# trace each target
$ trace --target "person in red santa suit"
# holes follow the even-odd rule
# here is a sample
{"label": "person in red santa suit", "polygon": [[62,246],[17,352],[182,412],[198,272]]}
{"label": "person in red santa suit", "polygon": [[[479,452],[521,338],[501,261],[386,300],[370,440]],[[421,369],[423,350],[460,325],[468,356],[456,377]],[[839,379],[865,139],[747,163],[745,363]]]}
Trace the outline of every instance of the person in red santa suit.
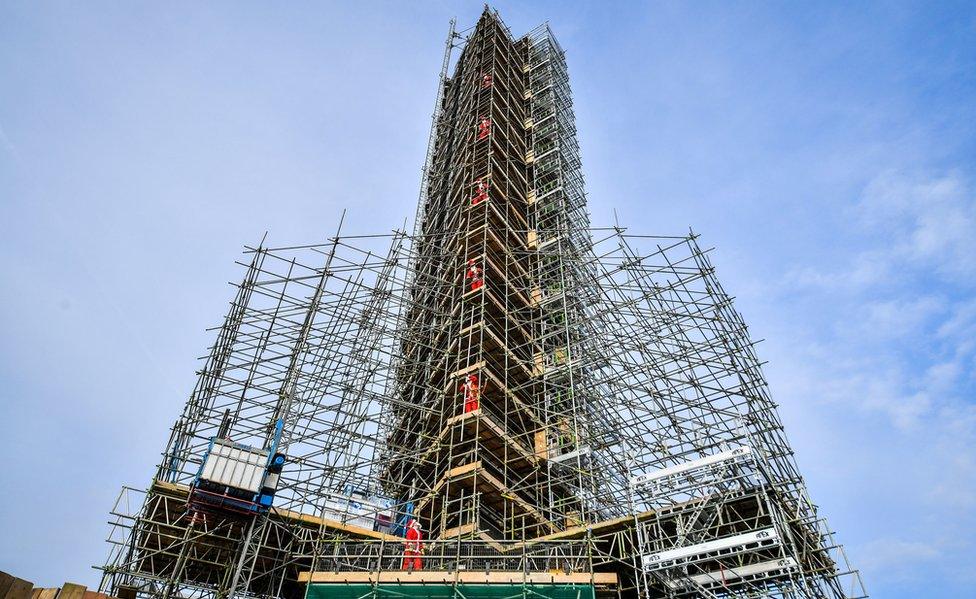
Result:
{"label": "person in red santa suit", "polygon": [[402,569],[407,570],[422,570],[422,560],[421,556],[423,549],[421,526],[418,520],[411,519],[407,527],[403,562]]}
{"label": "person in red santa suit", "polygon": [[482,117],[479,123],[478,128],[478,135],[477,139],[480,140],[486,138],[490,134],[491,120],[486,117]]}
{"label": "person in red santa suit", "polygon": [[470,280],[470,290],[474,291],[481,288],[483,285],[482,269],[476,264],[474,259],[469,259],[467,265],[466,280]]}
{"label": "person in red santa suit", "polygon": [[479,383],[477,375],[469,374],[462,386],[462,390],[464,394],[464,413],[475,411],[479,408],[479,402],[480,394]]}
{"label": "person in red santa suit", "polygon": [[479,178],[475,183],[476,189],[476,193],[472,200],[472,205],[476,205],[487,199],[488,193],[489,183],[484,179]]}

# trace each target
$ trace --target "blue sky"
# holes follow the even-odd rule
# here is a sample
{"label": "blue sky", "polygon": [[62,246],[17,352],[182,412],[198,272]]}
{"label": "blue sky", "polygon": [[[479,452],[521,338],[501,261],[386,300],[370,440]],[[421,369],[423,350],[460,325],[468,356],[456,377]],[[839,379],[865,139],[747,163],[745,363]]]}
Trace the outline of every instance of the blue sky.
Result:
{"label": "blue sky", "polygon": [[[548,18],[568,53],[593,222],[611,223],[614,211],[636,233],[698,232],[756,339],[802,473],[875,597],[962,597],[976,584],[976,175],[976,7],[971,3],[502,3],[496,6],[516,34]],[[334,229],[342,208],[350,208],[351,231],[387,231],[412,216],[447,22],[455,14],[466,27],[478,18],[480,3],[123,3],[7,2],[0,3],[0,409],[6,449],[0,475],[0,568],[44,585],[98,580],[90,565],[104,560],[107,513],[121,484],[146,485],[170,427],[193,385],[195,371],[230,298],[239,250],[265,233],[280,244],[320,241]]]}

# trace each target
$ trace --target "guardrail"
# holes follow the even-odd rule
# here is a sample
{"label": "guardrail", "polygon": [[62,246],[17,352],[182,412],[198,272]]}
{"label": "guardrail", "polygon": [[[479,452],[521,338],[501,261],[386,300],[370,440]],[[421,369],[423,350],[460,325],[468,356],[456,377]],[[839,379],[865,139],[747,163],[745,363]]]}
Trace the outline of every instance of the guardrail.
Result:
{"label": "guardrail", "polygon": [[[453,539],[445,540],[423,541],[421,560],[423,570],[444,571],[517,571],[534,572],[561,571],[565,573],[587,573],[592,571],[592,545],[586,541],[556,541],[531,543],[498,541]],[[405,559],[415,557],[406,553],[406,539],[402,542],[390,541],[368,541],[360,542],[338,541],[323,541],[318,544],[315,555],[310,557],[315,571],[362,571],[375,572],[405,570]]]}

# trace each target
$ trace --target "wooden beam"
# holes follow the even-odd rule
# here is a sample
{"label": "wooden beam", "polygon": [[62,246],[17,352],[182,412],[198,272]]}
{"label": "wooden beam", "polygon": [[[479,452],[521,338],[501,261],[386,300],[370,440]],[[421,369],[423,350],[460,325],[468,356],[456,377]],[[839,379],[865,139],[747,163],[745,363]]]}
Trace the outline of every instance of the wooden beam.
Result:
{"label": "wooden beam", "polygon": [[465,537],[471,535],[477,531],[477,525],[473,523],[469,523],[461,526],[452,528],[445,531],[437,538],[440,540],[449,539],[459,537]]}
{"label": "wooden beam", "polygon": [[481,466],[481,460],[453,468],[443,475],[431,490],[416,504],[415,513],[419,514],[422,509],[427,503],[438,495],[441,487],[451,480],[465,475],[478,470]]}
{"label": "wooden beam", "polygon": [[[390,535],[355,525],[342,523],[334,520],[277,508],[272,508],[271,512],[273,516],[311,528],[327,530],[344,534],[357,538],[364,538],[377,540],[402,541],[400,537]],[[177,498],[185,498],[189,491],[188,486],[155,480],[150,491],[156,491]],[[63,595],[57,599],[65,599]],[[76,599],[84,599],[80,597]]]}
{"label": "wooden beam", "polygon": [[16,578],[6,572],[0,571],[0,599],[6,596],[7,591],[13,583]]}
{"label": "wooden beam", "polygon": [[72,583],[66,583],[62,586],[61,591],[58,595],[59,599],[84,599],[84,597],[87,587],[85,586]]}
{"label": "wooden beam", "polygon": [[11,577],[10,583],[5,592],[3,599],[30,599],[33,588],[33,583],[16,577]]}
{"label": "wooden beam", "polygon": [[298,582],[317,584],[490,584],[513,585],[528,584],[532,585],[593,584],[604,586],[615,586],[618,582],[617,573],[566,573],[559,571],[525,573],[521,571],[460,571],[392,571],[370,572],[355,571],[339,572],[299,572]]}

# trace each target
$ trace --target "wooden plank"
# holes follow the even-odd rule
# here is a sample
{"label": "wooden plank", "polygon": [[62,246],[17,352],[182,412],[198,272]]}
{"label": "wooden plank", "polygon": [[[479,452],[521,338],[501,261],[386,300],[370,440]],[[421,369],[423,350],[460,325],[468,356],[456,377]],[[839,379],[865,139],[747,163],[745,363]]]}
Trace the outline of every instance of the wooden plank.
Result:
{"label": "wooden plank", "polygon": [[344,533],[352,536],[369,538],[379,540],[399,540],[399,537],[397,537],[355,525],[342,523],[334,520],[329,519],[276,508],[272,508],[272,513],[278,516],[288,520],[304,523],[312,527],[319,527]]}
{"label": "wooden plank", "polygon": [[37,599],[56,599],[58,594],[59,590],[58,588],[42,588],[40,593]]}
{"label": "wooden plank", "polygon": [[[599,536],[599,533],[605,530],[625,527],[629,524],[633,524],[635,516],[626,516],[602,521],[589,525],[584,524],[546,535],[531,539],[527,541],[528,547],[537,542],[551,541],[555,540],[570,539],[576,537],[581,537],[586,534],[588,530],[592,530],[595,536]],[[638,521],[643,521],[656,515],[655,511],[651,510],[638,514],[636,517]]]}
{"label": "wooden plank", "polygon": [[556,529],[555,525],[531,505],[516,494],[509,488],[496,478],[485,470],[481,470],[479,473],[484,480],[499,490],[501,496],[518,505],[527,513],[532,515],[538,522],[549,527],[551,531]]}
{"label": "wooden plank", "polygon": [[505,548],[493,538],[483,531],[478,531],[478,532],[475,538],[479,540],[483,541],[490,547],[496,550],[500,553],[504,552]]}
{"label": "wooden plank", "polygon": [[472,479],[473,480],[477,477],[481,476],[485,483],[490,485],[497,491],[499,496],[504,496],[506,488],[498,482],[495,478],[488,474],[481,468],[482,463],[480,460],[453,468],[442,476],[435,485],[430,492],[425,495],[416,505],[415,511],[419,513],[427,504],[430,500],[436,498],[443,486],[452,481]]}
{"label": "wooden plank", "polygon": [[449,539],[451,538],[462,537],[473,534],[477,530],[477,526],[473,522],[462,526],[451,528],[441,534],[438,538],[438,540]]}
{"label": "wooden plank", "polygon": [[616,573],[566,573],[559,571],[526,573],[521,571],[461,571],[392,571],[370,572],[355,571],[339,572],[328,571],[311,573],[307,572],[299,572],[299,582],[310,582],[314,584],[446,584],[496,584],[507,585],[516,584],[545,585],[568,584],[595,584],[603,586],[613,586],[619,582]]}
{"label": "wooden plank", "polygon": [[[485,263],[483,266],[487,272],[487,267],[491,266],[501,278],[502,288],[508,288],[509,293],[513,295],[519,299],[524,307],[532,307],[531,302],[522,292],[519,288],[511,283],[505,273],[506,273],[505,269],[501,268],[489,257],[485,255]],[[491,282],[487,279],[486,277],[486,282]]]}
{"label": "wooden plank", "polygon": [[[462,376],[479,369],[483,368],[485,365],[485,361],[480,361],[467,367],[456,371],[452,373],[448,376],[449,379],[453,379]],[[454,384],[452,380],[452,382],[448,384]]]}
{"label": "wooden plank", "polygon": [[445,438],[455,425],[460,423],[469,430],[477,429],[479,435],[483,440],[492,438],[491,435],[512,448],[523,457],[530,466],[536,464],[538,460],[535,455],[519,441],[504,431],[500,424],[489,414],[480,409],[456,415],[446,420],[444,426],[440,431],[429,443],[428,449],[416,459],[416,464],[423,464],[429,460],[431,455],[441,449]]}
{"label": "wooden plank", "polygon": [[[498,349],[508,356],[508,362],[513,363],[522,369],[527,378],[533,377],[533,372],[525,365],[524,361],[517,357],[507,345],[492,331],[490,327],[485,326],[485,320],[480,320],[479,322],[461,331],[460,336],[464,335],[475,329],[481,329],[485,337],[490,339]],[[483,338],[481,346],[483,350],[488,347],[488,343]]]}
{"label": "wooden plank", "polygon": [[421,512],[428,502],[437,496],[441,487],[451,480],[462,479],[473,473],[485,483],[493,487],[500,496],[519,506],[525,513],[529,514],[538,522],[546,526],[551,530],[555,530],[556,526],[533,506],[514,493],[505,485],[495,477],[482,468],[482,462],[479,460],[456,467],[448,471],[422,499],[417,503],[416,512]]}
{"label": "wooden plank", "polygon": [[6,594],[10,587],[16,579],[15,577],[5,572],[0,571],[0,598],[6,597]]}
{"label": "wooden plank", "polygon": [[62,587],[57,599],[83,599],[87,588],[86,586],[66,582]]}
{"label": "wooden plank", "polygon": [[136,599],[137,593],[135,587],[127,586],[120,586],[115,588],[119,599]]}
{"label": "wooden plank", "polygon": [[[559,540],[570,540],[584,537],[590,529],[596,538],[607,532],[613,532],[633,527],[634,520],[641,521],[656,517],[667,517],[671,514],[694,508],[699,504],[713,500],[715,496],[706,496],[678,503],[657,511],[653,510],[642,512],[634,516],[626,516],[605,520],[588,525],[584,524],[527,540],[525,546],[532,546],[539,542]],[[746,497],[739,500],[744,502],[750,499]]]}
{"label": "wooden plank", "polygon": [[19,578],[14,578],[5,594],[4,599],[30,599],[34,585],[30,582]]}
{"label": "wooden plank", "polygon": [[[530,452],[521,442],[507,434],[501,426],[492,418],[486,414],[482,416],[481,421],[485,428],[491,430],[498,438],[502,439],[504,443],[513,447],[529,462],[533,464],[536,463],[536,456]],[[476,412],[481,413],[479,408]]]}
{"label": "wooden plank", "polygon": [[540,429],[535,432],[534,440],[535,444],[535,456],[539,459],[544,459],[548,458],[548,453],[547,434],[545,429]]}
{"label": "wooden plank", "polygon": [[518,409],[527,418],[540,427],[544,427],[545,423],[538,417],[534,409],[532,408],[515,393],[504,384],[503,380],[499,378],[493,373],[491,369],[487,368],[483,371],[487,380],[493,384],[496,388],[501,390],[504,394]]}
{"label": "wooden plank", "polygon": [[[399,541],[401,537],[397,537],[362,527],[350,524],[346,524],[333,520],[277,508],[272,508],[272,514],[277,517],[304,525],[311,528],[323,528],[361,538]],[[188,493],[188,486],[181,485],[155,480],[152,489],[174,497],[185,498]],[[84,599],[82,596],[75,599]],[[63,596],[57,599],[65,599]]]}
{"label": "wooden plank", "polygon": [[445,478],[456,478],[475,470],[481,468],[481,460],[473,462],[450,469],[445,476]]}
{"label": "wooden plank", "polygon": [[[530,275],[526,267],[521,264],[519,259],[512,251],[510,247],[506,246],[492,228],[486,228],[487,243],[493,245],[496,253],[503,256],[507,256],[507,261],[514,269],[519,271],[517,274],[522,277],[529,277]],[[509,228],[512,233],[511,237],[521,242],[521,237],[516,230]],[[487,227],[486,224],[478,228]]]}
{"label": "wooden plank", "polygon": [[424,496],[416,505],[415,512],[419,514],[424,506],[431,500],[437,496],[441,487],[451,480],[468,474],[481,468],[481,462],[480,460],[450,469],[444,476],[442,476],[429,493]]}

